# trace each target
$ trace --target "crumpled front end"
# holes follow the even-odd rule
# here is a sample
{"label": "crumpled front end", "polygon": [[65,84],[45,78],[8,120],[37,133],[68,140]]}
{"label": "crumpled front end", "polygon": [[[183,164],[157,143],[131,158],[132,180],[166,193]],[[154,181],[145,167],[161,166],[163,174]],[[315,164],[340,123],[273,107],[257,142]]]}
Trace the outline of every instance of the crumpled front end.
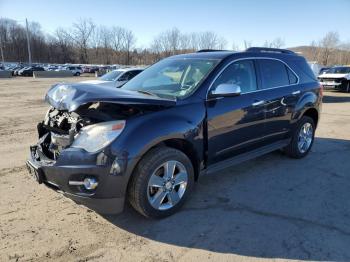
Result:
{"label": "crumpled front end", "polygon": [[127,168],[128,158],[123,154],[112,152],[108,146],[97,152],[89,152],[81,148],[73,147],[72,145],[83,128],[100,123],[103,123],[112,119],[126,119],[141,113],[139,110],[123,105],[96,103],[92,103],[80,108],[74,112],[70,112],[63,110],[59,110],[53,107],[49,109],[44,120],[37,125],[39,139],[36,145],[30,146],[30,156],[27,162],[27,167],[39,183],[43,183],[53,189],[63,193],[70,198],[91,208],[102,213],[117,213],[121,212],[123,208],[126,188],[130,171]]}
{"label": "crumpled front end", "polygon": [[129,158],[125,148],[121,149],[113,147],[113,143],[126,127],[129,120],[154,111],[177,104],[174,100],[163,99],[152,95],[144,94],[134,91],[117,90],[109,88],[78,83],[79,84],[58,84],[53,86],[46,95],[45,100],[52,106],[48,111],[44,120],[37,125],[39,139],[36,145],[31,146],[27,167],[39,183],[43,183],[52,188],[65,194],[69,197],[101,213],[119,213],[123,207],[128,181],[133,169],[137,162],[137,158]]}

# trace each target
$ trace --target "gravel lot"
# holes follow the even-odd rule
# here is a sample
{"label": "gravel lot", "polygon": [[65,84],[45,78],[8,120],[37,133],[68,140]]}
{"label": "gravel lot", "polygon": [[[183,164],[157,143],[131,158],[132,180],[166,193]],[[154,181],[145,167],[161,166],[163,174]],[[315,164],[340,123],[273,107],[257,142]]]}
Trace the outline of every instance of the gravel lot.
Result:
{"label": "gravel lot", "polygon": [[[163,220],[146,220],[128,207],[123,214],[116,216],[102,216],[74,203],[44,186],[40,186],[30,178],[24,166],[30,144],[36,142],[36,123],[44,117],[47,106],[43,101],[43,96],[50,85],[63,79],[48,79],[16,78],[0,81],[0,261],[45,261],[49,260],[70,261],[228,261],[236,260],[247,261],[266,259],[332,261],[350,261],[350,94],[329,91],[325,93],[322,116],[312,151],[305,159],[299,160],[290,159],[276,152],[236,166],[217,174],[201,178],[190,200],[178,214]],[[80,77],[67,80],[72,81],[84,80]]]}

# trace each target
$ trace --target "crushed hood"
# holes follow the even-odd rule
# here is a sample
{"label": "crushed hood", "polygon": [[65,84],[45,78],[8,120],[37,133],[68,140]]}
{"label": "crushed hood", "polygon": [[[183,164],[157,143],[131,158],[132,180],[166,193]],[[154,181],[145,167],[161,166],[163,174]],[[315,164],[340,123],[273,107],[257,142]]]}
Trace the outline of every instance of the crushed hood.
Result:
{"label": "crushed hood", "polygon": [[107,87],[81,83],[65,83],[61,84],[56,84],[50,88],[45,97],[45,101],[47,102],[55,108],[59,110],[65,110],[71,112],[76,110],[82,105],[93,102],[105,102],[121,104],[134,104],[147,105],[170,106],[176,105],[176,100],[161,98],[156,96],[140,93],[140,92]]}

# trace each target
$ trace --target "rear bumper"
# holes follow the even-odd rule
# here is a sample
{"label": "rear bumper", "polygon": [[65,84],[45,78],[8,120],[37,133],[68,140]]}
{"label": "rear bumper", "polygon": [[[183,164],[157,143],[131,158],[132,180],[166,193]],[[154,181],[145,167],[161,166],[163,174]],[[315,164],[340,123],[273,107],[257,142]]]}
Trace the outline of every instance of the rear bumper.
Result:
{"label": "rear bumper", "polygon": [[[128,169],[123,167],[121,172],[117,174],[110,174],[112,161],[102,165],[97,165],[96,160],[97,156],[93,156],[85,151],[79,150],[68,150],[60,156],[60,160],[52,161],[44,159],[40,159],[37,154],[40,150],[38,146],[32,146],[30,156],[26,163],[29,171],[37,181],[64,195],[79,204],[83,204],[99,213],[108,214],[116,214],[122,212],[124,206],[126,190],[129,176]],[[87,177],[93,177],[97,179],[98,185],[95,190],[88,190],[82,185],[70,185],[68,181],[82,181]]]}

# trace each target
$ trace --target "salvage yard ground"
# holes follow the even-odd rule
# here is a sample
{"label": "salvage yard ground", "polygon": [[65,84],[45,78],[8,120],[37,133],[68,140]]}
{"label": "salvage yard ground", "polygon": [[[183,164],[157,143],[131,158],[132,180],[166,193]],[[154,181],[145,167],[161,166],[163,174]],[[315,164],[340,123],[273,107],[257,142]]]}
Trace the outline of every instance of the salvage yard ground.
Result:
{"label": "salvage yard ground", "polygon": [[[70,261],[225,261],[253,261],[263,259],[291,259],[325,261],[350,261],[350,94],[329,91],[325,92],[323,112],[312,151],[305,159],[299,160],[290,159],[276,152],[225,170],[220,173],[202,178],[197,185],[192,196],[182,210],[173,216],[162,220],[146,220],[128,207],[123,214],[116,216],[102,216],[75,203],[47,188],[37,184],[28,175],[24,165],[29,145],[37,140],[36,123],[42,119],[48,106],[43,101],[43,97],[49,86],[61,79],[14,78],[0,81],[0,261],[45,261],[49,260]],[[82,77],[61,80],[63,81],[80,81]]]}

